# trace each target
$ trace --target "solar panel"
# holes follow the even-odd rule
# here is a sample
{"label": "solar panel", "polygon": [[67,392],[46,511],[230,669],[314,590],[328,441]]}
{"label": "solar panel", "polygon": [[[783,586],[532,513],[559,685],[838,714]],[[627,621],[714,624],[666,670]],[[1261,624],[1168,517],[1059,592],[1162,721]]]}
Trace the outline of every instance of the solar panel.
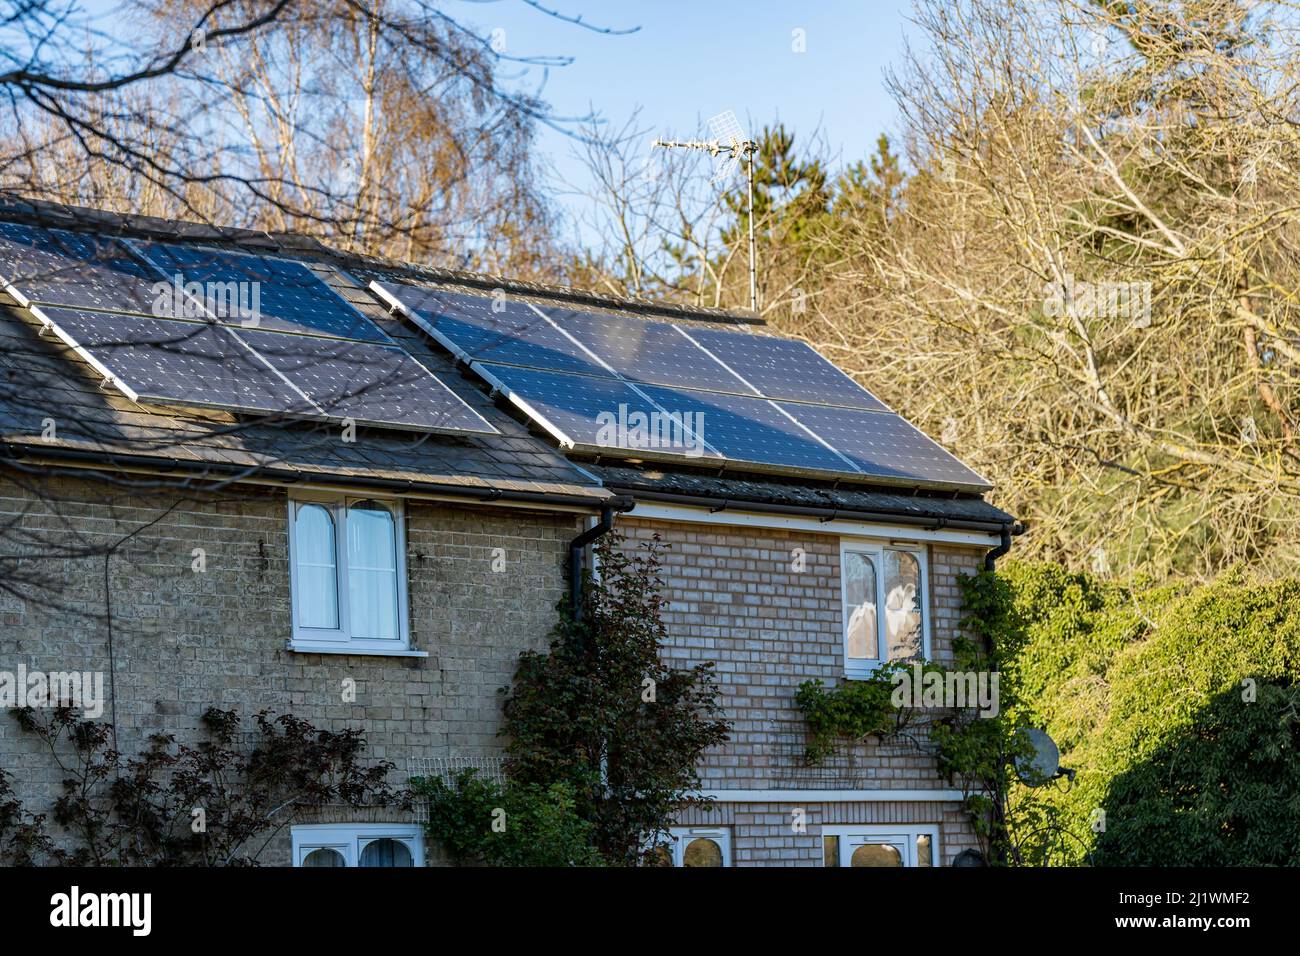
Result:
{"label": "solar panel", "polygon": [[133,257],[126,246],[108,237],[1,222],[0,227],[0,276],[20,300],[20,304],[39,303],[72,307],[107,308],[151,314],[156,297],[154,287],[158,280],[153,270]]}
{"label": "solar panel", "polygon": [[704,441],[730,460],[802,471],[853,472],[850,465],[765,399],[700,391],[690,391],[647,386],[643,390],[666,411],[682,415],[698,425],[698,430]]}
{"label": "solar panel", "polygon": [[316,411],[294,389],[273,373],[227,329],[210,324],[42,306],[39,313],[56,327],[66,342],[76,345],[129,389],[129,398],[216,406],[238,410],[308,415]]}
{"label": "solar panel", "polygon": [[685,421],[672,422],[664,419],[664,411],[630,385],[614,379],[580,376],[508,366],[486,365],[475,366],[494,386],[502,386],[510,392],[513,401],[562,442],[591,449],[606,448],[638,453],[678,455],[690,458],[718,458],[698,440]]}
{"label": "solar panel", "polygon": [[169,295],[168,302],[178,301],[183,305],[193,301],[197,291],[211,316],[222,323],[263,330],[326,335],[365,341],[391,342],[387,335],[330,288],[316,273],[302,263],[273,257],[224,252],[199,247],[143,242],[136,244],[142,255],[158,268],[173,289],[190,286],[186,293]]}
{"label": "solar panel", "polygon": [[810,347],[801,342],[752,333],[699,327],[684,329],[691,338],[717,357],[767,398],[881,410],[886,409],[885,405]]}
{"label": "solar panel", "polygon": [[[652,415],[685,422],[693,444],[703,443],[708,462],[728,461],[759,470],[793,471],[967,490],[986,490],[988,483],[882,403],[805,343],[736,330],[650,321],[622,315],[540,306],[554,324],[534,321],[536,310],[508,300],[494,310],[491,299],[376,281],[371,288],[393,304],[401,304],[422,326],[494,384],[509,391],[512,400],[563,442],[585,450],[616,449],[635,457],[647,451],[609,439],[607,423],[613,415]],[[685,457],[685,451],[660,445],[653,456]]]}
{"label": "solar panel", "polygon": [[737,376],[684,335],[672,324],[613,314],[584,312],[546,307],[542,310],[622,376],[635,382],[749,395],[757,394]]}
{"label": "solar panel", "polygon": [[389,302],[400,305],[428,333],[464,361],[475,361],[605,377],[616,377],[594,360],[544,316],[526,303],[516,300],[433,290],[390,281],[376,282],[371,287]]}
{"label": "solar panel", "polygon": [[783,408],[851,461],[866,475],[889,480],[948,485],[955,487],[984,490],[990,484],[897,414],[812,404],[782,404]]}
{"label": "solar panel", "polygon": [[331,417],[350,418],[357,422],[443,432],[496,433],[496,429],[422,365],[397,346],[264,331],[239,330],[238,335]]}

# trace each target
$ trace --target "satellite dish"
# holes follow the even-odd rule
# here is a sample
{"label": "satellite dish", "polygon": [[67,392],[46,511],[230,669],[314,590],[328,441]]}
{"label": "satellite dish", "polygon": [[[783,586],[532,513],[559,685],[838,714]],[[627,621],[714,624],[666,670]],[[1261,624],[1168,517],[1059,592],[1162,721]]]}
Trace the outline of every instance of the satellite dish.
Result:
{"label": "satellite dish", "polygon": [[1040,786],[1056,778],[1060,773],[1060,755],[1058,747],[1045,731],[1035,728],[1022,728],[1017,735],[1019,739],[1027,742],[1028,753],[1019,753],[1014,759],[1016,772],[1021,781],[1031,787]]}

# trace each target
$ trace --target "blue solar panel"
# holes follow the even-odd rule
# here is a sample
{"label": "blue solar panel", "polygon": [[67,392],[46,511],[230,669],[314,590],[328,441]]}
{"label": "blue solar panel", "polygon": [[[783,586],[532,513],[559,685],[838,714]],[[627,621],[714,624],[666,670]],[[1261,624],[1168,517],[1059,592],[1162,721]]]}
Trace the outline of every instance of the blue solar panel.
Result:
{"label": "blue solar panel", "polygon": [[302,263],[271,257],[222,252],[199,247],[152,243],[139,243],[140,253],[156,266],[171,287],[195,284],[188,295],[168,296],[168,304],[179,298],[182,307],[193,300],[190,295],[196,290],[214,319],[222,323],[266,330],[327,335],[364,341],[391,342],[390,338],[327,285],[318,275]]}
{"label": "blue solar panel", "polygon": [[852,471],[852,467],[765,399],[709,392],[671,389],[647,385],[643,390],[666,411],[684,416],[696,423],[704,441],[730,460],[797,470],[810,470],[842,473]]}
{"label": "blue solar panel", "polygon": [[650,321],[636,317],[558,309],[548,307],[544,309],[556,322],[625,378],[640,383],[752,395],[755,391],[669,323]]}
{"label": "blue solar panel", "polygon": [[423,328],[452,352],[465,360],[511,365],[613,378],[613,374],[603,368],[536,310],[522,301],[433,290],[385,280],[371,286],[391,301],[397,301],[417,318]]}
{"label": "blue solar panel", "polygon": [[314,411],[301,396],[274,374],[228,330],[209,323],[198,323],[42,306],[41,313],[142,399],[214,406],[236,410],[305,414]]}
{"label": "blue solar panel", "polygon": [[631,386],[614,379],[580,376],[508,366],[482,365],[482,372],[510,390],[530,414],[574,444],[591,448],[618,449],[633,454],[655,453],[716,460],[717,456],[702,445],[688,429],[690,424],[681,419],[675,422],[665,420],[661,409]]}
{"label": "blue solar panel", "polygon": [[880,410],[887,407],[814,350],[802,342],[751,333],[693,326],[684,330],[698,343],[713,354],[768,398]]}
{"label": "blue solar panel", "polygon": [[[669,445],[651,449],[609,439],[607,423],[612,416],[640,413],[684,422],[696,446],[702,438],[709,464],[723,459],[741,466],[966,489],[985,489],[988,484],[804,343],[739,330],[649,321],[631,316],[541,306],[554,323],[540,323],[534,309],[509,300],[495,311],[489,298],[376,282],[371,287],[406,306],[439,340],[475,365],[485,376],[509,389],[516,403],[568,441],[587,450],[603,448],[624,452],[628,457],[689,456]],[[576,339],[595,359],[591,362],[568,338]]]}
{"label": "blue solar panel", "polygon": [[896,481],[950,485],[954,487],[986,489],[991,486],[986,481],[897,414],[809,404],[783,404],[783,408],[850,460],[866,475]]}
{"label": "blue solar panel", "polygon": [[444,432],[496,433],[496,429],[423,366],[397,346],[263,331],[240,331],[236,333],[331,417],[350,418],[358,422]]}
{"label": "blue solar panel", "polygon": [[0,277],[29,302],[76,307],[104,308],[152,314],[156,296],[154,286],[158,279],[153,270],[133,257],[124,245],[107,237],[28,226],[5,222],[0,224]]}

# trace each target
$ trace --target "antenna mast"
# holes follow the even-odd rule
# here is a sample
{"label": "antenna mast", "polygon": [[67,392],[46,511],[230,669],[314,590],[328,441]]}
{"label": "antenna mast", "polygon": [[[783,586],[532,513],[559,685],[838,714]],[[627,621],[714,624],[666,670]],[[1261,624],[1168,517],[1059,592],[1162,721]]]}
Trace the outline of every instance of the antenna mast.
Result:
{"label": "antenna mast", "polygon": [[759,144],[748,139],[733,112],[727,111],[710,119],[709,126],[714,138],[710,140],[680,141],[652,141],[651,148],[681,148],[707,151],[716,158],[725,157],[717,166],[710,182],[715,183],[727,177],[742,159],[746,159],[749,262],[749,287],[751,311],[758,313],[754,211],[754,163]]}

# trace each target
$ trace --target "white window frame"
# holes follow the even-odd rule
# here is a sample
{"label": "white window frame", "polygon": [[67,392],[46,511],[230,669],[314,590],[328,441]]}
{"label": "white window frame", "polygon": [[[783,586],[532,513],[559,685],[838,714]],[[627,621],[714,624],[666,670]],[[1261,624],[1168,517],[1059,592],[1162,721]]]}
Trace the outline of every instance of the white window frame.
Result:
{"label": "white window frame", "polygon": [[935,824],[849,824],[845,825],[822,825],[823,846],[826,837],[837,836],[840,867],[849,867],[854,847],[867,843],[892,845],[899,849],[904,868],[916,868],[918,859],[916,846],[918,837],[928,835],[931,840],[931,867],[938,867],[940,858],[939,825]]}
{"label": "white window frame", "polygon": [[[399,499],[368,495],[318,492],[298,492],[288,497],[288,526],[292,627],[290,650],[309,653],[345,653],[354,654],[427,657],[427,652],[413,651],[410,646],[406,553],[405,515],[403,502]],[[398,634],[395,639],[353,638],[350,633],[349,580],[347,558],[347,514],[349,507],[364,501],[374,501],[390,509],[393,515],[395,536]],[[297,549],[297,511],[303,505],[319,505],[328,509],[334,524],[336,595],[339,627],[332,629],[303,627],[299,623],[299,591]]]}
{"label": "white window frame", "polygon": [[698,838],[710,839],[717,843],[722,852],[723,867],[732,867],[731,838],[730,829],[723,827],[671,827],[669,831],[670,839],[667,845],[672,857],[672,867],[681,868],[684,864],[684,853],[688,844]]}
{"label": "white window frame", "polygon": [[318,849],[334,849],[342,855],[347,867],[357,867],[367,845],[378,840],[389,839],[404,843],[411,852],[414,867],[425,866],[422,826],[415,824],[374,823],[367,824],[340,823],[292,826],[292,866],[299,869],[308,855]]}
{"label": "white window frame", "polygon": [[[849,679],[867,679],[886,662],[881,656],[886,639],[884,555],[886,551],[905,552],[914,556],[918,563],[921,587],[920,602],[922,622],[923,658],[931,659],[930,582],[927,548],[922,544],[856,537],[840,536],[840,577],[841,581],[840,602],[841,628],[840,640],[845,677]],[[848,635],[849,617],[845,612],[847,605],[847,577],[845,573],[847,552],[866,554],[871,558],[875,569],[876,603],[876,640],[877,658],[873,660],[850,659],[848,655]]]}

